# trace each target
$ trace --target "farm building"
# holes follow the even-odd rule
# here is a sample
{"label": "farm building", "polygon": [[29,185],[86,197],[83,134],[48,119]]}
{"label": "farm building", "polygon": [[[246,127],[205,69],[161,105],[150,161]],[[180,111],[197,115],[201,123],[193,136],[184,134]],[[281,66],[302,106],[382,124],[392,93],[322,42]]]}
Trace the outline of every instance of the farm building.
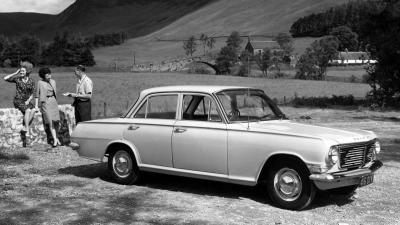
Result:
{"label": "farm building", "polygon": [[340,51],[342,52],[338,52],[337,57],[329,62],[332,65],[350,65],[365,64],[376,63],[376,60],[371,59],[368,53],[369,52],[358,52]]}
{"label": "farm building", "polygon": [[265,48],[274,49],[279,49],[279,46],[277,42],[276,41],[266,40],[252,40],[249,38],[248,37],[248,41],[245,47],[245,51],[246,50],[254,55],[259,54],[263,52]]}

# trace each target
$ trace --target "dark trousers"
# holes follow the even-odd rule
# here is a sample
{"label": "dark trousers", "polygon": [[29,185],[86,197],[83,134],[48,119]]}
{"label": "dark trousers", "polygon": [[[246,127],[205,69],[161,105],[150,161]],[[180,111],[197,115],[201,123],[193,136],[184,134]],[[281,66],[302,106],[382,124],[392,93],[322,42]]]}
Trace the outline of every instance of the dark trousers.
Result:
{"label": "dark trousers", "polygon": [[74,104],[73,104],[75,108],[75,116],[76,124],[78,124],[80,122],[91,120],[91,101],[90,99],[85,101],[83,101],[79,99],[75,99]]}

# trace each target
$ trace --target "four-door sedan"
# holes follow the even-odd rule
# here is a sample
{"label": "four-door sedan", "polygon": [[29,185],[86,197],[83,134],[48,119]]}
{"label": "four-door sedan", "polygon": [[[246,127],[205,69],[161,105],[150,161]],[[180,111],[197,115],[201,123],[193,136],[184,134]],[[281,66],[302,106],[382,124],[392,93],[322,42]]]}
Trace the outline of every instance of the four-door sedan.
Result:
{"label": "four-door sedan", "polygon": [[102,119],[79,123],[71,135],[80,156],[100,161],[108,161],[109,170],[116,182],[123,184],[131,184],[139,181],[143,171],[147,171],[212,180],[253,186],[260,183],[274,204],[282,208],[299,210],[308,206],[312,201],[317,190],[331,190],[337,193],[350,194],[358,187],[373,183],[374,173],[383,164],[375,158],[380,151],[380,146],[375,133],[363,130],[342,130],[291,122],[262,90],[245,87],[215,86],[169,86],[148,89],[141,92],[137,101],[123,118]]}

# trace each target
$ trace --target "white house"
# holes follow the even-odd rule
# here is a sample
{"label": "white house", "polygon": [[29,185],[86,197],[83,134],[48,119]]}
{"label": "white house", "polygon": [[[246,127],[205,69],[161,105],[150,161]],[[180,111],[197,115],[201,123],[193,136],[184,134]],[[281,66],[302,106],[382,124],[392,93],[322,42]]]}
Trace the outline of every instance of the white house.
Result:
{"label": "white house", "polygon": [[329,64],[334,65],[354,65],[369,64],[373,64],[377,62],[376,60],[370,58],[370,55],[366,52],[360,52],[362,51],[357,52],[341,51],[342,52],[338,52],[337,57],[334,59],[329,61]]}

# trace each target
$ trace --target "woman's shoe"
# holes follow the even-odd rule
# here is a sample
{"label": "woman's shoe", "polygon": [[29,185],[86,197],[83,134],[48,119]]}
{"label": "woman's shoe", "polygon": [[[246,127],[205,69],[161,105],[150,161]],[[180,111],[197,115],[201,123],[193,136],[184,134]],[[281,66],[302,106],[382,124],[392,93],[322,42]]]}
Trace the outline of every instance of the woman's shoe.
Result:
{"label": "woman's shoe", "polygon": [[52,146],[53,148],[59,146],[61,146],[61,144],[59,140],[58,140],[54,141],[54,142]]}

